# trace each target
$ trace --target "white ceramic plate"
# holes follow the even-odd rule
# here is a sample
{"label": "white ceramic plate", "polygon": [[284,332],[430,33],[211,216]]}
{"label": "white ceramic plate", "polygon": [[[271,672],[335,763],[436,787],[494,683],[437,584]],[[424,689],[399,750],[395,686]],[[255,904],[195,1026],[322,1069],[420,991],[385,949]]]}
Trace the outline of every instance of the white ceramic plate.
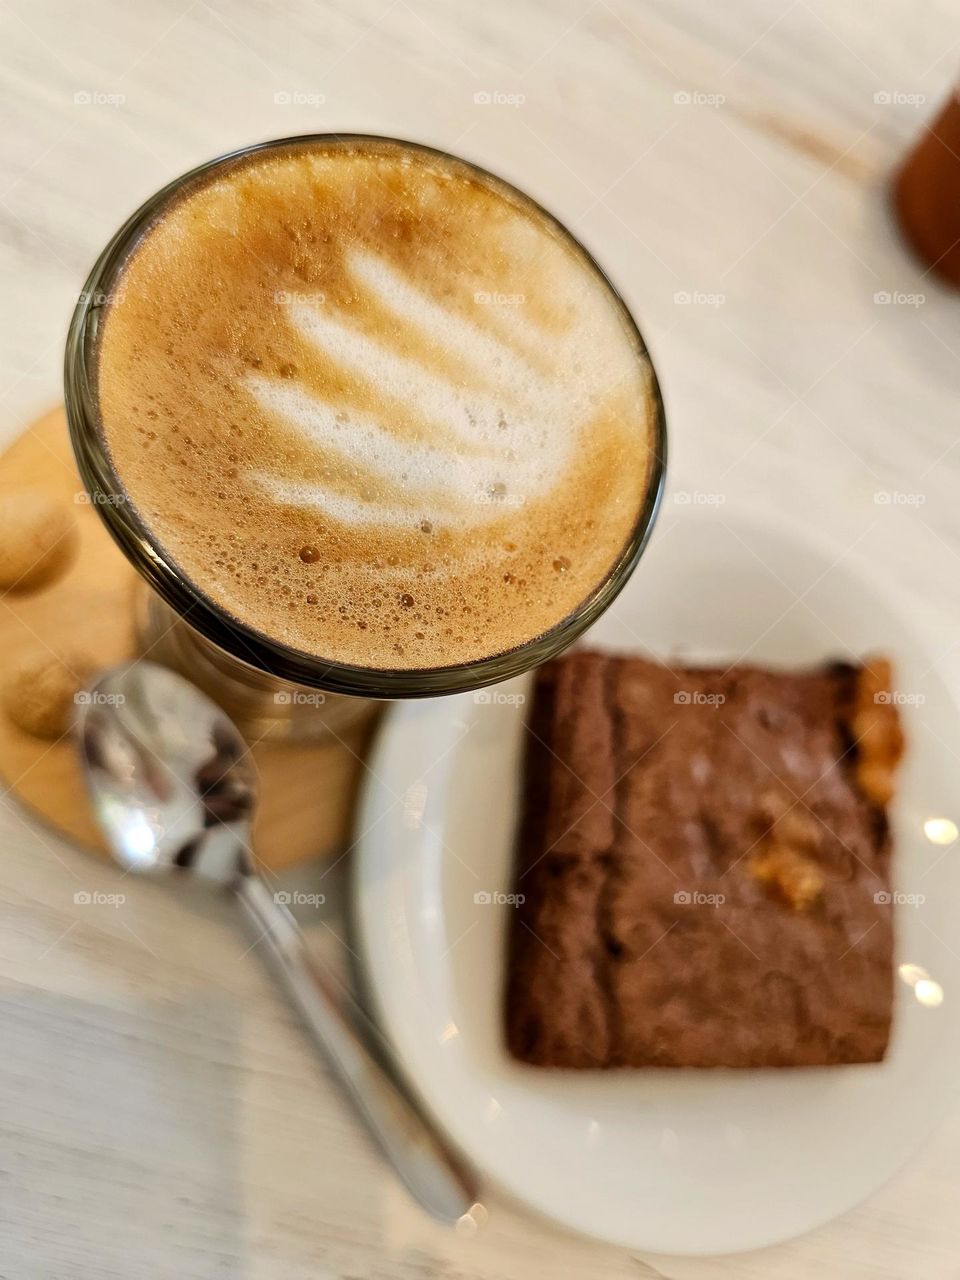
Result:
{"label": "white ceramic plate", "polygon": [[659,532],[631,584],[590,636],[601,647],[692,659],[721,658],[799,664],[881,650],[894,656],[909,750],[895,813],[897,891],[924,900],[897,906],[897,963],[918,966],[898,982],[895,1032],[887,1061],[879,1066],[814,1070],[693,1072],[659,1070],[551,1073],[517,1065],[505,1053],[501,1031],[504,947],[511,907],[495,899],[510,892],[524,693],[528,678],[476,694],[396,706],[380,738],[361,810],[355,888],[359,933],[379,1014],[408,1077],[445,1130],[488,1180],[563,1226],[638,1250],[694,1254],[747,1250],[803,1232],[856,1204],[890,1176],[926,1136],[946,1107],[956,1072],[960,999],[960,842],[936,845],[924,832],[928,819],[960,820],[957,780],[960,741],[956,708],[930,657],[897,610],[874,589],[873,574],[852,559],[793,532],[752,523],[723,510],[715,518],[690,516]]}

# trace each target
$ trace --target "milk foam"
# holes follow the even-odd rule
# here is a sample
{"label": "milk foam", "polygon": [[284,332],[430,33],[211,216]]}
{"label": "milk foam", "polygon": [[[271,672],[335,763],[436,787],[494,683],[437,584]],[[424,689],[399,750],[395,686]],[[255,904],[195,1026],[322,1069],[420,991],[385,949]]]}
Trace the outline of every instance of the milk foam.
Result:
{"label": "milk foam", "polygon": [[530,204],[458,163],[373,143],[290,150],[248,162],[178,201],[144,240],[127,265],[122,303],[107,309],[99,368],[103,431],[121,479],[162,546],[202,590],[241,621],[308,653],[358,665],[423,667],[467,661],[517,645],[561,621],[603,578],[630,535],[650,474],[648,367],[614,298],[583,254]]}

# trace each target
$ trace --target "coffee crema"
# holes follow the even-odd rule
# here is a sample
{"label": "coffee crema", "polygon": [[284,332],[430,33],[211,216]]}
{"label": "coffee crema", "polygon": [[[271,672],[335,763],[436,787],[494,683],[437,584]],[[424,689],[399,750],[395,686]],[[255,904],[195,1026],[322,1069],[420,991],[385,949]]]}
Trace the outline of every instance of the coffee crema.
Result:
{"label": "coffee crema", "polygon": [[562,622],[604,582],[632,537],[650,482],[655,411],[650,367],[622,305],[584,252],[547,215],[511,188],[450,157],[382,141],[312,140],[226,162],[180,192],[143,234],[126,261],[105,308],[96,355],[100,429],[118,479],[158,548],[199,591],[235,621],[312,657],[365,668],[418,670],[468,663],[519,647]]}

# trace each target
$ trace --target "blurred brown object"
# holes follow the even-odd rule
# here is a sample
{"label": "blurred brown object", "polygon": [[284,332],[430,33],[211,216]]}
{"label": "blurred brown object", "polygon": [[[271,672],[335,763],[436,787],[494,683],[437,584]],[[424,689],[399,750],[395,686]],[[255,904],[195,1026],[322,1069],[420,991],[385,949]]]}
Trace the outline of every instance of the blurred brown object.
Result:
{"label": "blurred brown object", "polygon": [[955,89],[934,122],[929,125],[895,177],[893,195],[895,207],[904,235],[913,249],[929,269],[945,281],[960,289],[960,90]]}

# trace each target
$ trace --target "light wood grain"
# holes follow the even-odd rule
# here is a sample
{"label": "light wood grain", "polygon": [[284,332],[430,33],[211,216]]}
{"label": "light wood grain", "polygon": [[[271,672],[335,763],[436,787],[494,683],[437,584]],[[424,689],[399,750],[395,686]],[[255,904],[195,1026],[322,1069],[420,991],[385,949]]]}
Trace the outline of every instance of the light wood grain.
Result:
{"label": "light wood grain", "polygon": [[[958,0],[837,5],[821,0],[488,0],[473,6],[445,0],[289,0],[281,7],[256,0],[8,1],[2,12],[0,258],[10,284],[0,354],[1,429],[11,437],[57,396],[66,318],[92,259],[123,217],[158,185],[206,157],[256,139],[323,128],[365,130],[423,139],[465,154],[525,186],[583,237],[622,288],[650,341],[665,388],[673,451],[665,523],[682,515],[674,496],[697,491],[815,525],[843,551],[855,545],[938,641],[944,674],[959,682],[960,533],[957,392],[960,381],[960,304],[903,252],[885,209],[885,177],[956,72],[960,27]],[[416,1215],[375,1158],[222,910],[197,910],[82,857],[4,806],[0,813],[4,1055],[0,1070],[1,1167],[8,1176],[0,1208],[0,1272],[15,1277],[189,1277],[510,1280],[617,1280],[659,1273],[674,1280],[957,1280],[959,1269],[960,1108],[897,1181],[857,1211],[801,1240],[739,1259],[640,1259],[556,1232],[497,1202],[488,1231],[472,1241],[446,1235]],[[125,892],[122,907],[74,905],[75,891]],[[482,89],[525,95],[520,107],[475,105]],[[925,294],[922,306],[876,305],[878,291]],[[925,107],[874,101],[881,92],[926,95]],[[878,504],[887,491],[922,495],[922,505]],[[677,303],[682,292],[724,295],[719,305]],[[675,94],[724,95],[718,106],[675,101]],[[125,96],[122,104],[73,102],[78,93]],[[313,926],[319,943],[341,925],[333,916]],[[276,105],[276,93],[307,94],[301,105]]]}

